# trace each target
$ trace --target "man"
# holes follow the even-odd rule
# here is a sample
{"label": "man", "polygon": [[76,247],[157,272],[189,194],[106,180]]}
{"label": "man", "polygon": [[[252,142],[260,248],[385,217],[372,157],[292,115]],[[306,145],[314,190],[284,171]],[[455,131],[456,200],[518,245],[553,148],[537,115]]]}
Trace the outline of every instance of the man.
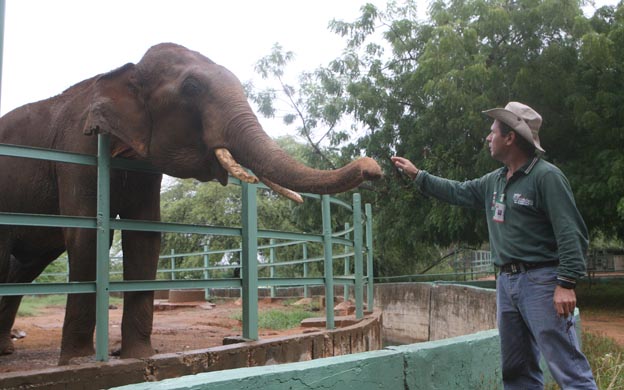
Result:
{"label": "man", "polygon": [[418,169],[406,158],[392,157],[395,166],[413,179],[420,191],[445,202],[460,206],[485,209],[492,255],[500,271],[497,281],[497,319],[501,342],[503,380],[505,389],[543,389],[543,375],[538,363],[541,351],[554,378],[563,389],[597,389],[587,360],[580,350],[574,327],[574,310],[576,305],[575,284],[586,273],[585,254],[588,246],[587,229],[577,208],[567,179],[558,168],[539,157],[545,150],[541,147],[538,132],[543,118],[527,105],[511,101],[506,107],[483,111],[494,120],[487,140],[492,157],[505,165],[478,179],[460,182],[440,178]]}

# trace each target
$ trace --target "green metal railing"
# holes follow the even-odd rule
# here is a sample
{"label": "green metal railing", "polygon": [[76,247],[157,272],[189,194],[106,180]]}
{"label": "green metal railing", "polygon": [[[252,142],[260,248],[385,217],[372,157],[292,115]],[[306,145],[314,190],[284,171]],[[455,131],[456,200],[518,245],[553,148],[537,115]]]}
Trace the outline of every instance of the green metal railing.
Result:
{"label": "green metal railing", "polygon": [[[369,204],[365,205],[365,215],[363,215],[360,194],[354,194],[352,204],[324,195],[302,194],[308,198],[319,199],[321,203],[323,227],[321,234],[315,234],[262,230],[258,229],[256,190],[261,186],[237,182],[242,188],[242,206],[241,227],[220,227],[172,223],[110,219],[110,169],[125,169],[158,172],[148,165],[130,160],[110,159],[110,143],[108,135],[98,135],[98,156],[93,156],[20,146],[0,144],[0,156],[41,159],[68,163],[97,166],[98,175],[97,196],[97,212],[95,218],[51,215],[20,214],[5,212],[0,212],[0,225],[41,226],[97,229],[97,280],[90,282],[0,284],[0,295],[96,293],[96,360],[107,362],[109,293],[113,292],[205,288],[241,287],[243,315],[243,338],[258,339],[258,286],[303,286],[305,293],[310,285],[324,285],[326,296],[326,322],[328,330],[335,328],[333,305],[334,285],[353,286],[356,306],[356,318],[363,318],[363,287],[367,287],[367,306],[373,308],[372,210]],[[185,233],[241,237],[241,278],[209,279],[206,271],[204,279],[178,280],[173,277],[169,280],[110,281],[110,264],[109,239],[111,230],[152,231],[174,233]],[[323,245],[324,273],[322,277],[310,278],[307,273],[307,248],[303,248],[303,278],[258,278],[258,242],[261,238],[294,242],[318,243]],[[333,277],[333,259],[350,258],[351,254],[334,254],[334,245],[353,249],[355,276]],[[333,232],[331,224],[331,204],[349,209],[353,216],[352,226],[341,232]],[[366,265],[367,275],[364,275],[364,253],[366,253]],[[353,240],[343,237],[348,233],[352,233]],[[364,243],[364,230],[366,230],[366,243]]]}

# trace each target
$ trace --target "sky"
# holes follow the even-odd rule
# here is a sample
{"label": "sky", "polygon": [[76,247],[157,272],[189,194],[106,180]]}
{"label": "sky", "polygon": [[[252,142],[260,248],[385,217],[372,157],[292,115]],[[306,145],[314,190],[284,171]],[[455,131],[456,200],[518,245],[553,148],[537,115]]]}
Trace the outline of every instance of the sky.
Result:
{"label": "sky", "polygon": [[[200,52],[233,72],[242,81],[259,80],[253,65],[261,58],[269,54],[274,44],[279,43],[285,50],[295,52],[295,60],[289,67],[293,84],[300,72],[313,70],[339,56],[344,46],[344,39],[328,30],[328,22],[333,19],[352,21],[360,14],[360,8],[366,3],[371,3],[385,10],[385,0],[107,0],[6,0],[2,84],[0,111],[2,115],[18,106],[53,96],[80,81],[116,68],[130,62],[137,63],[151,45],[163,42],[174,42]],[[273,136],[296,131],[293,129],[269,129],[264,125],[266,131]],[[428,0],[419,0],[419,18],[425,18]],[[597,4],[615,4],[618,0],[596,0]]]}
{"label": "sky", "polygon": [[295,53],[295,60],[289,67],[294,81],[299,73],[313,70],[338,56],[344,46],[344,40],[327,30],[330,19],[353,21],[360,13],[360,9],[367,1],[385,9],[386,0],[142,0],[6,0],[2,86],[0,109],[3,114],[21,105],[54,96],[77,82],[108,71],[130,62],[137,63],[150,46],[163,42],[174,42],[200,52],[233,72],[243,82],[260,78],[254,71],[254,64],[261,58],[269,54],[274,44],[279,43],[284,49]]}

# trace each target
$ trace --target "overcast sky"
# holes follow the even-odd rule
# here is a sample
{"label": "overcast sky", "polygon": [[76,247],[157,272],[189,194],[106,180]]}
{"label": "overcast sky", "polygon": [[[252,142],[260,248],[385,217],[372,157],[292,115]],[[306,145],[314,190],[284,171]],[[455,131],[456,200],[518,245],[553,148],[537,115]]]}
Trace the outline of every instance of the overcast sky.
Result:
{"label": "overcast sky", "polygon": [[[108,0],[6,0],[1,106],[2,114],[24,104],[53,96],[79,81],[116,68],[128,62],[138,62],[149,47],[160,42],[175,42],[200,52],[235,73],[243,82],[258,77],[253,70],[255,62],[269,53],[274,43],[280,43],[284,49],[295,52],[296,60],[290,68],[295,76],[305,70],[312,70],[337,57],[344,46],[344,40],[326,29],[331,19],[354,20],[360,13],[361,6],[368,2],[385,9],[386,0]],[[424,17],[429,0],[420,0],[420,17]],[[597,3],[615,4],[618,0],[598,0]]]}
{"label": "overcast sky", "polygon": [[260,58],[268,54],[275,43],[280,43],[284,49],[295,52],[296,60],[292,65],[293,77],[305,70],[312,70],[337,57],[344,46],[344,41],[326,28],[332,18],[352,21],[357,17],[361,6],[368,2],[385,7],[385,1],[375,0],[201,0],[52,0],[6,0],[5,30],[1,106],[2,114],[24,104],[53,96],[79,81],[116,68],[128,62],[137,63],[148,48],[160,42],[174,42],[200,52],[235,73],[242,82],[255,78],[254,65]]}

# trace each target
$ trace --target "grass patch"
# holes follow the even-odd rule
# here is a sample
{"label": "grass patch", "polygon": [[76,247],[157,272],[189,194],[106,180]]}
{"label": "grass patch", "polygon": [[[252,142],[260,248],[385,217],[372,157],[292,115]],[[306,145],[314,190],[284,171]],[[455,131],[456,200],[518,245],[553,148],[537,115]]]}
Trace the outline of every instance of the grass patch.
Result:
{"label": "grass patch", "polygon": [[[31,317],[40,314],[43,309],[50,307],[64,307],[66,303],[66,295],[28,295],[23,297],[23,298],[18,311],[17,316],[24,317]],[[120,298],[112,297],[110,299],[110,304],[120,304],[124,301]]]}
{"label": "grass patch", "polygon": [[[612,338],[583,331],[581,336],[582,342],[582,349],[588,359],[598,387],[602,390],[609,390],[624,389],[624,347],[619,345]],[[624,312],[624,279],[619,279],[606,281],[596,280],[591,283],[587,280],[583,280],[576,288],[578,306],[581,310],[581,328],[582,324],[583,313],[597,313],[607,315],[612,315]],[[557,385],[551,389],[558,389]]]}
{"label": "grass patch", "polygon": [[624,310],[624,279],[618,279],[606,281],[595,280],[591,283],[588,279],[583,279],[576,288],[577,302],[581,310],[588,309],[600,311],[603,310]]}
{"label": "grass patch", "polygon": [[[282,330],[291,329],[299,326],[302,320],[312,317],[316,314],[300,308],[292,309],[294,308],[285,308],[283,309],[273,309],[261,310],[258,315],[258,327],[260,328],[274,330]],[[242,313],[237,313],[231,317],[242,322]]]}
{"label": "grass patch", "polygon": [[613,339],[587,332],[582,332],[583,350],[588,359],[594,375],[598,388],[602,390],[607,390],[624,389],[624,347],[618,345]]}

